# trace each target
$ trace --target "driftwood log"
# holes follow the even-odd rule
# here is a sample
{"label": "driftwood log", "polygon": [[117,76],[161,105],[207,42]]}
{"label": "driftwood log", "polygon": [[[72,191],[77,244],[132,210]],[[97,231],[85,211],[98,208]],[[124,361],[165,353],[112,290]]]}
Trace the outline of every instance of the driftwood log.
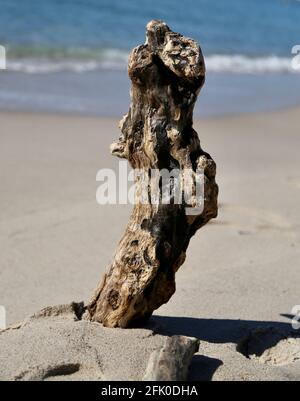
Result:
{"label": "driftwood log", "polygon": [[188,372],[193,356],[199,349],[200,342],[198,339],[184,336],[173,336],[166,339],[165,345],[161,349],[154,351],[150,356],[144,377],[143,378],[144,381],[186,381],[188,377]]}
{"label": "driftwood log", "polygon": [[216,165],[210,156],[201,149],[199,138],[193,127],[193,110],[196,99],[205,80],[205,65],[200,47],[196,42],[177,33],[172,32],[164,22],[155,20],[148,23],[146,43],[135,48],[131,53],[128,66],[129,76],[132,82],[131,97],[132,101],[128,114],[121,120],[120,127],[122,133],[118,142],[111,146],[112,155],[127,159],[133,169],[141,169],[147,176],[151,169],[166,170],[179,169],[191,169],[194,173],[199,169],[204,170],[204,204],[201,212],[192,215],[187,214],[186,203],[178,204],[156,202],[144,203],[139,197],[140,177],[136,178],[137,198],[125,233],[119,244],[112,263],[95,292],[88,306],[90,319],[109,327],[130,327],[151,316],[153,311],[168,301],[175,291],[175,273],[184,261],[189,241],[196,231],[217,215],[217,200],[218,188],[215,182]]}

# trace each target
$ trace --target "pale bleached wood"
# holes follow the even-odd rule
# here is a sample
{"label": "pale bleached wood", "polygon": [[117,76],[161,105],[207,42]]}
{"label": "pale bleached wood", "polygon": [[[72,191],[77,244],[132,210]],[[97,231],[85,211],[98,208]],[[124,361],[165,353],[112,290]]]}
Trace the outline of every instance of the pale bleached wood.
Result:
{"label": "pale bleached wood", "polygon": [[189,367],[194,354],[198,351],[200,342],[198,339],[184,336],[173,336],[166,339],[165,346],[161,349],[153,352],[150,357],[143,380],[146,381],[183,381],[187,380]]}

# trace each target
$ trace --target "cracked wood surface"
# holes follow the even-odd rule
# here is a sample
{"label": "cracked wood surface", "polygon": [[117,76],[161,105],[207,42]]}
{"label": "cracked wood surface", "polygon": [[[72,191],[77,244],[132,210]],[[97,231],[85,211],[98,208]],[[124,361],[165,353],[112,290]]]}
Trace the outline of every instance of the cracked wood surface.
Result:
{"label": "cracked wood surface", "polygon": [[201,88],[205,80],[205,68],[204,59],[199,45],[194,41],[170,30],[164,22],[155,20],[148,23],[146,31],[146,43],[133,49],[129,59],[128,70],[132,83],[131,94],[132,100],[128,114],[120,121],[121,135],[118,141],[110,146],[112,154],[127,159],[132,168],[142,170],[147,176],[154,169],[170,171],[174,169],[181,171],[189,168],[195,175],[198,168],[204,171],[204,208],[197,214],[187,215],[186,208],[195,204],[165,204],[161,202],[144,204],[139,197],[142,191],[142,184],[140,178],[136,176],[136,201],[124,235],[119,244],[112,263],[105,274],[88,306],[90,319],[109,327],[130,327],[150,317],[153,311],[168,301],[175,291],[175,273],[185,260],[186,251],[192,236],[212,218],[217,217],[217,201],[218,189],[215,179],[216,166],[210,155],[202,150],[198,136],[193,127],[193,108]]}

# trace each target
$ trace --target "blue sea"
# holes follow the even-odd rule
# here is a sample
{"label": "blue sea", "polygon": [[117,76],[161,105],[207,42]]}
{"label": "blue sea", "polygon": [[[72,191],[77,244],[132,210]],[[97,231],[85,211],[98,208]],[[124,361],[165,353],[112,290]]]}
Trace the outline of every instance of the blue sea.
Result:
{"label": "blue sea", "polygon": [[207,80],[196,109],[197,115],[219,115],[280,109],[300,104],[300,70],[292,67],[292,48],[300,43],[300,0],[127,0],[0,0],[0,44],[6,48],[6,70],[0,70],[0,110],[21,110],[76,113],[98,115],[118,116],[127,111],[129,99],[129,83],[126,70],[127,59],[131,48],[144,42],[145,26],[150,19],[163,19],[173,30],[198,40],[205,56],[207,71]]}

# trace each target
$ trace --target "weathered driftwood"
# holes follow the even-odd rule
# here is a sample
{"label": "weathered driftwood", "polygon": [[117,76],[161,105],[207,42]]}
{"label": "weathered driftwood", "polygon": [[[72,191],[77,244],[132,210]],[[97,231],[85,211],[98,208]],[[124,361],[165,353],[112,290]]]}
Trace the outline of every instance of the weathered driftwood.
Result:
{"label": "weathered driftwood", "polygon": [[189,367],[194,354],[198,351],[200,342],[198,339],[184,336],[173,336],[166,339],[166,343],[162,349],[154,351],[150,356],[143,380],[146,381],[183,381],[187,380],[188,372]]}
{"label": "weathered driftwood", "polygon": [[199,138],[193,127],[193,110],[196,99],[205,80],[205,65],[201,50],[196,42],[171,31],[165,23],[160,21],[151,21],[147,26],[147,39],[145,44],[137,47],[131,53],[128,70],[132,85],[131,95],[132,101],[128,114],[121,120],[120,127],[122,133],[118,142],[111,146],[112,154],[122,158],[126,158],[134,169],[142,169],[147,175],[151,169],[183,170],[190,169],[194,172],[200,168],[204,170],[205,199],[203,211],[191,216],[186,213],[186,204],[162,204],[162,202],[145,204],[139,198],[141,180],[136,177],[137,199],[125,233],[119,244],[112,263],[97,289],[88,307],[91,320],[100,322],[109,327],[127,327],[149,317],[155,309],[167,302],[175,291],[175,273],[185,260],[185,255],[190,239],[197,230],[217,215],[217,198],[218,188],[215,182],[215,164],[211,157],[201,149]]}

